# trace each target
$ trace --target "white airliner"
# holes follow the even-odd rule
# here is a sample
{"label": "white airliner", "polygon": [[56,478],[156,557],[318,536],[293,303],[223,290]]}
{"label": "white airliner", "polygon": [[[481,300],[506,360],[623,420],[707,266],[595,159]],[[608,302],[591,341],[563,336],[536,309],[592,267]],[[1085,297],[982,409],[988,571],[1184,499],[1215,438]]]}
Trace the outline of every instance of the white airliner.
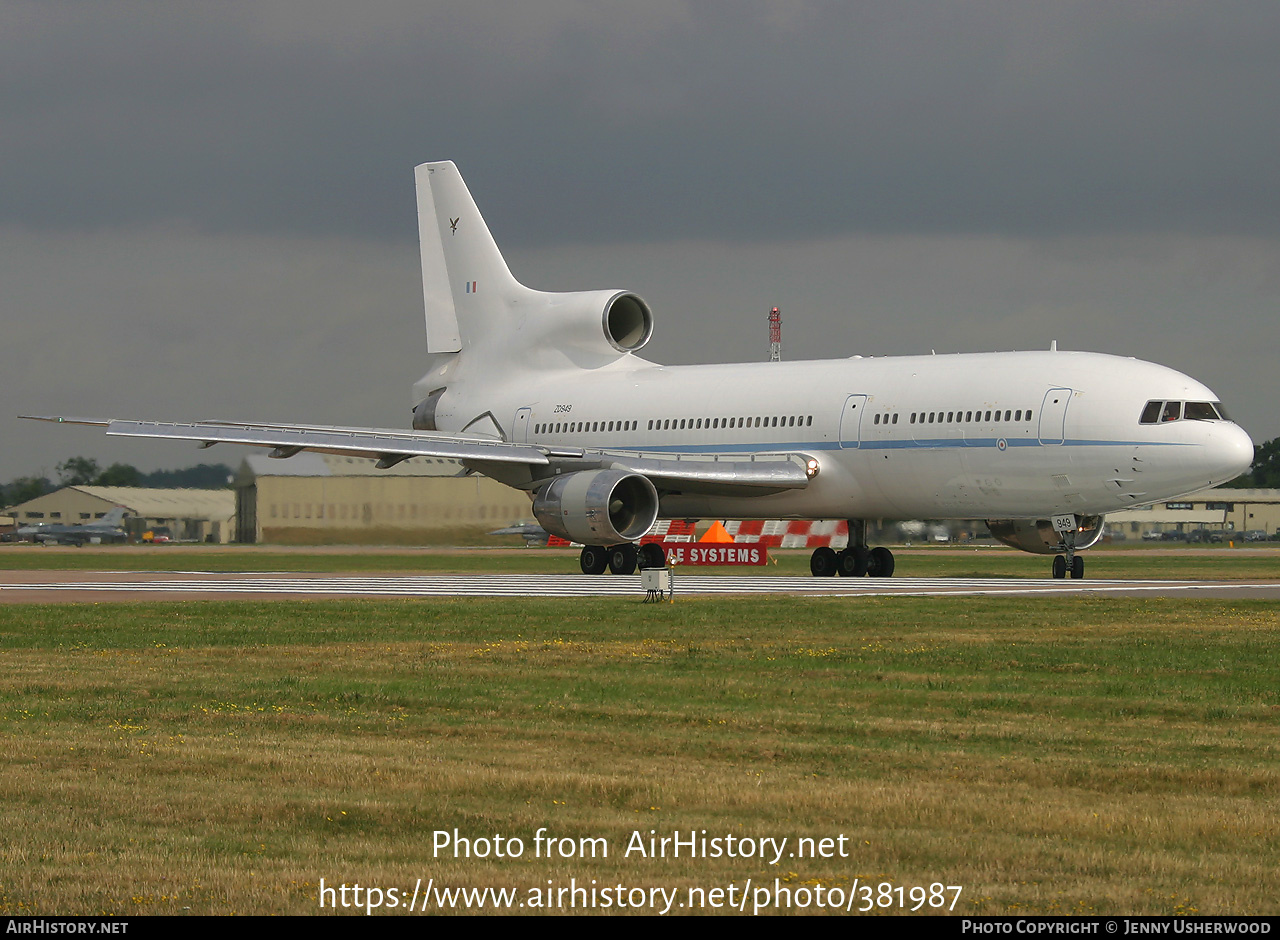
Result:
{"label": "white airliner", "polygon": [[626,291],[538,292],[515,281],[453,162],[417,166],[416,177],[428,354],[428,373],[414,385],[413,431],[209,421],[190,424],[44,417],[107,427],[107,434],[269,446],[282,459],[303,450],[375,457],[384,468],[417,455],[456,458],[471,470],[529,492],[537,521],[550,532],[583,545],[582,571],[625,573],[662,562],[661,551],[634,546],[659,518],[848,519],[850,544],[842,552],[819,547],[810,560],[814,575],[890,576],[894,555],[865,541],[868,519],[985,519],[995,538],[1026,551],[1053,555],[1053,576],[1084,577],[1082,551],[1102,537],[1104,513],[1183,496],[1232,479],[1250,467],[1254,446],[1206,386],[1175,370],[1130,358],[1061,350],[685,366],[660,366],[636,355],[652,335],[653,315],[641,297]]}

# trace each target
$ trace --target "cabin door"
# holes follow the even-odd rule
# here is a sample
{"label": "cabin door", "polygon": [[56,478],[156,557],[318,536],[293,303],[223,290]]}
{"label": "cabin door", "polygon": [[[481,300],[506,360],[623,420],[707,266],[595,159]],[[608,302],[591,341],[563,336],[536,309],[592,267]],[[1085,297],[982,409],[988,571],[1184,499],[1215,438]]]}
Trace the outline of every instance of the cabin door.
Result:
{"label": "cabin door", "polygon": [[530,407],[525,407],[518,410],[516,414],[512,430],[511,441],[518,443],[529,443],[529,427],[531,411]]}
{"label": "cabin door", "polygon": [[1062,445],[1065,439],[1065,415],[1073,391],[1068,388],[1056,388],[1048,390],[1044,398],[1040,409],[1039,430],[1039,440],[1042,445]]}
{"label": "cabin door", "polygon": [[849,395],[844,404],[840,422],[840,445],[842,449],[857,449],[860,445],[860,427],[863,415],[866,409],[867,395]]}

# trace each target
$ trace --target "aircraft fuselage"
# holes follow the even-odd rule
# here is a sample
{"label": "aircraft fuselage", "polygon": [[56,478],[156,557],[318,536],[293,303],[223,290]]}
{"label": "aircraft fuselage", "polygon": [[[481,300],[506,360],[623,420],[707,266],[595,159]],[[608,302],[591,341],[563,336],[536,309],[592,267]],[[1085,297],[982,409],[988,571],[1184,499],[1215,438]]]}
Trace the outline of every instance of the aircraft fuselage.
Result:
{"label": "aircraft fuselage", "polygon": [[1095,353],[1043,351],[662,367],[634,357],[598,370],[517,371],[467,397],[444,395],[437,413],[441,428],[460,431],[486,411],[511,440],[664,456],[686,453],[733,455],[796,452],[817,457],[821,470],[807,489],[748,498],[663,494],[662,515],[729,518],[976,518],[1042,516],[1051,513],[1100,514],[1193,492],[1237,476],[1253,457],[1249,436],[1229,420],[1180,420],[1141,425],[1140,418],[1147,401],[1217,402],[1214,392],[1181,372],[1139,360]]}

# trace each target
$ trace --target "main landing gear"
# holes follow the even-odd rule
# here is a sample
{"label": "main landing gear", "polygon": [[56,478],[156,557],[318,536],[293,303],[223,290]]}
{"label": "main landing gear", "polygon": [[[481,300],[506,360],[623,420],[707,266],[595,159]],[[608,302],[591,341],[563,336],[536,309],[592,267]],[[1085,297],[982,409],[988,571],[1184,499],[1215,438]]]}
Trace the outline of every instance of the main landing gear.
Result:
{"label": "main landing gear", "polygon": [[593,546],[585,546],[580,553],[580,566],[583,573],[594,575],[603,574],[607,568],[612,574],[627,575],[634,573],[637,568],[657,568],[665,566],[666,559],[660,546],[653,544],[637,546],[630,542],[609,547]]}
{"label": "main landing gear", "polygon": [[838,575],[845,577],[891,577],[894,571],[895,563],[892,552],[886,547],[868,548],[866,540],[866,520],[848,520],[849,537],[847,547],[838,552],[829,547],[821,547],[815,550],[811,557],[811,571],[814,576],[822,577]]}

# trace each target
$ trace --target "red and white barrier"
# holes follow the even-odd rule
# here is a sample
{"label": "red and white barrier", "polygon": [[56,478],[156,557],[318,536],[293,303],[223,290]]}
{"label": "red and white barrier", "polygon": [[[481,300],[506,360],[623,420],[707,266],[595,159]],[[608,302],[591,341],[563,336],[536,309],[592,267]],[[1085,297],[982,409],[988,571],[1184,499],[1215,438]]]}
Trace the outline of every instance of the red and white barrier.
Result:
{"label": "red and white barrier", "polygon": [[[735,544],[756,544],[776,548],[815,548],[834,544],[844,547],[848,533],[847,522],[843,520],[749,520],[723,522],[724,527],[734,538]],[[663,542],[695,542],[694,523],[683,520],[659,520],[649,534],[641,538],[640,543]],[[548,541],[548,547],[567,547],[571,543],[552,535]]]}
{"label": "red and white barrier", "polygon": [[768,547],[783,548],[814,548],[831,545],[833,541],[842,547],[847,539],[848,529],[846,520],[749,520],[724,522],[725,529],[734,537],[735,543],[759,543]]}
{"label": "red and white barrier", "polygon": [[[640,539],[640,544],[647,544],[653,542],[690,542],[695,541],[694,528],[695,523],[684,520],[658,520],[651,531]],[[582,543],[571,543],[555,535],[550,535],[546,547],[559,547],[580,546]]]}

